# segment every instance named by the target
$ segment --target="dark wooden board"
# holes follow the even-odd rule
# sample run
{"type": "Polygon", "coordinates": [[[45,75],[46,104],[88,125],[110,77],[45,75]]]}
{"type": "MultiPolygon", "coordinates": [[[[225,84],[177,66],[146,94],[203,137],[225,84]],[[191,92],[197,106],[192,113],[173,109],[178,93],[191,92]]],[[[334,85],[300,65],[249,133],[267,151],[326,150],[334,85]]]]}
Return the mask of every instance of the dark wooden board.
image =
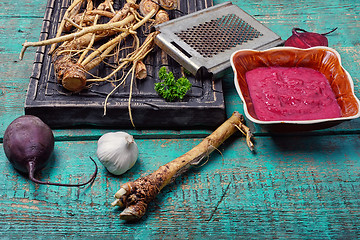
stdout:
{"type": "MultiPolygon", "coordinates": [[[[48,53],[50,46],[38,47],[36,54],[25,103],[25,113],[38,116],[52,127],[68,127],[82,125],[88,125],[125,128],[131,126],[128,108],[130,79],[113,94],[108,102],[106,115],[104,117],[104,102],[107,95],[114,86],[108,83],[102,83],[91,87],[79,93],[70,93],[57,83],[50,55],[48,53]]],[[[158,70],[165,65],[178,79],[182,73],[181,66],[163,52],[157,47],[145,58],[144,62],[147,67],[148,75],[145,80],[135,80],[132,94],[131,109],[136,128],[149,128],[180,129],[216,127],[225,120],[225,107],[222,89],[222,83],[220,79],[213,79],[197,80],[192,76],[188,76],[193,86],[187,95],[182,101],[168,102],[158,96],[154,89],[154,83],[158,81],[158,70]]],[[[59,1],[49,0],[46,9],[40,36],[40,40],[51,38],[55,36],[58,24],[68,5],[68,0],[59,1]]],[[[169,11],[170,18],[175,18],[213,5],[212,0],[182,0],[178,11],[169,11]]],[[[103,63],[91,71],[98,76],[106,76],[111,70],[107,64],[103,63]]],[[[114,7],[120,8],[123,4],[120,0],[115,2],[114,7]]],[[[139,35],[142,40],[145,36],[144,29],[140,29],[139,35]]],[[[109,63],[114,60],[109,59],[109,63]]]]}

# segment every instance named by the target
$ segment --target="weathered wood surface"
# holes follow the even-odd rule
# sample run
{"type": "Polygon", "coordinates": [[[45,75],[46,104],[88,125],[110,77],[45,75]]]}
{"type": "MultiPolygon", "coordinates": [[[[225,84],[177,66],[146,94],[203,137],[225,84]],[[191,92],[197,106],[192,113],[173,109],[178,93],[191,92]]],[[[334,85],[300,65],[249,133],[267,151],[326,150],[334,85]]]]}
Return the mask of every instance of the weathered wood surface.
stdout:
{"type": "MultiPolygon", "coordinates": [[[[1,152],[0,216],[3,223],[0,226],[0,237],[22,237],[43,236],[72,237],[142,239],[199,238],[225,239],[235,237],[247,239],[252,238],[278,238],[287,237],[317,239],[354,239],[360,232],[359,152],[360,146],[358,136],[338,136],[334,138],[318,136],[310,139],[306,137],[259,137],[256,142],[257,152],[255,156],[247,150],[241,139],[232,138],[223,146],[219,148],[223,155],[214,153],[207,164],[199,168],[195,168],[164,189],[150,206],[146,215],[140,222],[133,224],[125,224],[118,218],[119,210],[110,206],[114,194],[122,183],[133,180],[150,172],[196,145],[200,141],[192,139],[168,140],[160,139],[138,140],[140,151],[140,157],[133,170],[120,177],[111,176],[102,166],[94,184],[88,188],[67,188],[40,186],[33,184],[14,171],[10,165],[4,160],[5,156],[1,152]]],[[[95,156],[96,141],[57,142],[55,153],[58,161],[42,172],[42,179],[76,183],[84,180],[91,175],[93,168],[88,156],[95,156]]]]}
{"type": "MultiPolygon", "coordinates": [[[[0,149],[0,239],[48,239],[52,238],[95,239],[102,237],[106,239],[199,239],[210,238],[215,239],[284,238],[307,239],[356,239],[360,237],[360,141],[359,137],[360,121],[356,119],[326,130],[311,132],[305,134],[278,136],[265,132],[257,126],[250,125],[256,136],[256,153],[250,153],[239,133],[219,148],[223,155],[214,152],[207,163],[200,168],[194,168],[164,189],[150,206],[146,215],[139,223],[127,224],[118,219],[119,210],[110,207],[113,195],[122,183],[147,174],[192,148],[212,130],[172,131],[139,131],[129,128],[128,132],[135,135],[140,151],[138,162],[132,170],[120,177],[111,176],[100,164],[100,172],[94,184],[87,188],[69,188],[35,185],[14,170],[5,158],[4,152],[0,149]]],[[[335,27],[340,28],[329,36],[329,44],[341,54],[343,64],[354,80],[356,94],[360,97],[360,46],[359,31],[360,2],[351,0],[320,1],[308,0],[297,1],[249,0],[233,2],[277,33],[284,39],[290,36],[292,27],[299,27],[316,32],[325,32],[335,27]]],[[[29,49],[23,61],[17,61],[23,40],[37,41],[45,8],[46,0],[20,1],[1,0],[0,5],[0,146],[2,150],[2,136],[9,123],[22,114],[25,95],[34,58],[34,49],[29,49]]],[[[88,156],[95,156],[97,138],[103,134],[114,129],[59,129],[54,131],[56,137],[55,162],[46,168],[41,175],[41,179],[75,183],[87,179],[94,168],[88,156]]],[[[240,99],[233,88],[233,74],[229,71],[223,79],[227,112],[229,116],[235,110],[242,111],[240,99]]],[[[223,1],[214,1],[215,5],[223,1]]]]}

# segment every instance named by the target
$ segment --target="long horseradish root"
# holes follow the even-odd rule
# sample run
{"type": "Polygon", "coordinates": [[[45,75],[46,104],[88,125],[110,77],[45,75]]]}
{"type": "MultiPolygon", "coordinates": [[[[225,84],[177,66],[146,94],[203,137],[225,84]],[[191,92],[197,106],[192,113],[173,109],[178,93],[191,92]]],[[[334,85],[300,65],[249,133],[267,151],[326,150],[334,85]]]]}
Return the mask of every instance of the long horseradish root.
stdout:
{"type": "MultiPolygon", "coordinates": [[[[125,208],[120,215],[120,219],[128,221],[138,221],[145,213],[148,205],[166,185],[170,183],[177,177],[183,173],[193,165],[198,165],[204,159],[209,156],[211,152],[218,148],[222,143],[238,130],[247,135],[247,141],[251,138],[251,134],[249,130],[245,125],[243,116],[237,112],[234,112],[232,116],[200,143],[188,152],[168,163],[162,166],[156,171],[144,177],[139,178],[133,182],[128,182],[122,185],[119,191],[115,195],[116,200],[112,204],[112,206],[118,206],[125,208]]],[[[247,142],[251,150],[253,150],[253,146],[251,142],[247,142]]]]}

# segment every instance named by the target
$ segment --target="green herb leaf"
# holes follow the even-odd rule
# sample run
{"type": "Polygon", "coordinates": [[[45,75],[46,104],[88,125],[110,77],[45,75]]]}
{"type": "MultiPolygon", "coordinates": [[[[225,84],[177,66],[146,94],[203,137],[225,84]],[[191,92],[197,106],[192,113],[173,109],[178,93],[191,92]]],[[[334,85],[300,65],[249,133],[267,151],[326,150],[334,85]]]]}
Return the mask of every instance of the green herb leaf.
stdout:
{"type": "Polygon", "coordinates": [[[155,87],[154,88],[157,93],[166,100],[171,102],[177,99],[183,99],[185,95],[192,86],[190,82],[186,77],[182,77],[177,80],[176,81],[172,72],[167,72],[165,67],[161,67],[159,71],[159,78],[162,82],[155,83],[155,87]]]}

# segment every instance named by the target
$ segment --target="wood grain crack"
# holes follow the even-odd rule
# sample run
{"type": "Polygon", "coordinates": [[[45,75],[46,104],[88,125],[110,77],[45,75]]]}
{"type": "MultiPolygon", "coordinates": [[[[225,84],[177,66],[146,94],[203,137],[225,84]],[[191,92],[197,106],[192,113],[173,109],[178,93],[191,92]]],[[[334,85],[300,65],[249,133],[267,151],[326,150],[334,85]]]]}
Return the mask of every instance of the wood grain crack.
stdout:
{"type": "Polygon", "coordinates": [[[220,199],[212,212],[209,218],[210,219],[205,220],[207,221],[211,221],[218,208],[218,207],[221,203],[226,195],[228,190],[230,186],[232,181],[230,181],[227,186],[222,195],[220,199]]]}

